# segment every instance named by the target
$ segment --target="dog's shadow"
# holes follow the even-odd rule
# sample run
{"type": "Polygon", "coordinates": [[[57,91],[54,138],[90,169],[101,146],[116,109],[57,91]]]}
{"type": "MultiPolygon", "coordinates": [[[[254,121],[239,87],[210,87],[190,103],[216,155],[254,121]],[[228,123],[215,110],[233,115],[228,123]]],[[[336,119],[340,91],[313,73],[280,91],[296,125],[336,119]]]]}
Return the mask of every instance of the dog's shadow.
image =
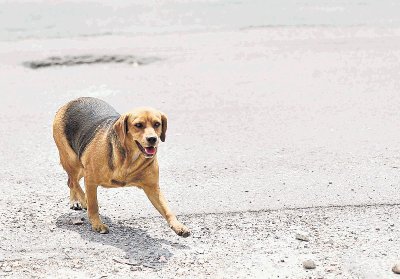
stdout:
{"type": "MultiPolygon", "coordinates": [[[[126,253],[124,258],[114,260],[119,261],[122,263],[128,263],[132,265],[140,265],[160,271],[173,255],[170,249],[188,249],[188,246],[162,239],[155,238],[149,235],[145,230],[132,226],[123,225],[123,222],[112,222],[110,218],[103,216],[101,218],[110,228],[110,233],[105,235],[93,231],[85,214],[78,214],[71,212],[72,213],[63,214],[58,217],[56,221],[56,226],[60,228],[66,229],[80,234],[82,238],[91,242],[97,242],[105,245],[109,245],[121,249],[126,253]],[[82,225],[74,225],[71,221],[79,219],[84,216],[84,220],[82,225]]],[[[86,213],[84,210],[82,213],[86,213]]]]}

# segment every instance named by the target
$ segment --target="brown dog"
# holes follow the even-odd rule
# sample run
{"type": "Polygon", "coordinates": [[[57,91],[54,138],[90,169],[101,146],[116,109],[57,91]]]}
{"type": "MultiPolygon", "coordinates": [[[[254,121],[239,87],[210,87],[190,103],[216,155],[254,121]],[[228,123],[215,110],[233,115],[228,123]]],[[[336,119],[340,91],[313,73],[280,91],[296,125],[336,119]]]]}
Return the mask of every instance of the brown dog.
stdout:
{"type": "Polygon", "coordinates": [[[108,233],[109,229],[101,220],[98,212],[97,189],[99,185],[109,188],[131,186],[142,188],[153,205],[167,221],[176,234],[185,237],[190,235],[188,228],[180,223],[169,208],[165,199],[159,188],[159,169],[156,155],[159,141],[165,141],[167,126],[167,117],[162,113],[150,108],[138,109],[128,113],[120,115],[109,105],[103,101],[95,98],[84,97],[72,101],[60,108],[55,117],[53,125],[53,136],[59,151],[60,161],[68,176],[68,185],[70,189],[70,200],[72,209],[87,208],[88,216],[94,230],[101,233],[108,233]],[[78,181],[84,176],[86,196],[78,181]]]}

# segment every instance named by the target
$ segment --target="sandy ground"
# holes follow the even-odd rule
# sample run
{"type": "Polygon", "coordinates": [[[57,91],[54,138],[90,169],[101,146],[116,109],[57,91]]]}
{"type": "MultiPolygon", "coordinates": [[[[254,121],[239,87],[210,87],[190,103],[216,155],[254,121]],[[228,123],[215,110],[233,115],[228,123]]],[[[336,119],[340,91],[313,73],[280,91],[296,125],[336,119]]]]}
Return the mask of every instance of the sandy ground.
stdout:
{"type": "Polygon", "coordinates": [[[2,237],[4,255],[0,264],[1,268],[0,275],[12,278],[203,278],[398,278],[390,270],[393,263],[399,260],[398,253],[399,247],[397,239],[399,235],[397,217],[400,212],[400,206],[382,206],[308,209],[208,214],[192,214],[181,216],[182,220],[191,227],[194,232],[190,238],[185,239],[179,238],[172,234],[160,217],[148,218],[105,218],[112,230],[109,235],[102,235],[92,232],[86,219],[81,226],[71,224],[71,220],[86,216],[82,213],[72,212],[66,209],[56,210],[62,214],[43,214],[42,211],[34,212],[27,206],[13,214],[12,219],[0,220],[12,231],[2,237]],[[298,230],[309,233],[310,238],[308,242],[295,239],[295,235],[298,230]],[[317,266],[314,270],[303,269],[302,262],[309,259],[313,260],[317,266]]]}
{"type": "Polygon", "coordinates": [[[0,235],[1,276],[16,278],[26,277],[155,278],[189,277],[230,278],[234,277],[285,278],[392,278],[391,266],[398,260],[398,238],[399,160],[398,108],[400,99],[400,29],[356,27],[340,28],[310,28],[257,28],[234,31],[183,33],[135,37],[110,36],[91,38],[27,40],[0,43],[0,126],[1,130],[0,217],[2,228],[0,235]],[[51,133],[51,122],[57,107],[77,96],[97,96],[107,101],[122,112],[136,106],[150,105],[165,111],[169,117],[167,140],[160,148],[161,186],[174,210],[193,231],[193,237],[181,240],[171,232],[138,189],[100,190],[100,211],[112,229],[110,235],[98,235],[89,229],[86,219],[82,226],[70,225],[71,218],[84,216],[84,212],[69,211],[66,176],[59,164],[51,133]],[[123,54],[161,58],[157,62],[144,66],[105,64],[46,68],[34,70],[22,66],[23,62],[59,55],[83,55],[123,54]],[[293,237],[298,229],[310,233],[310,242],[301,242],[293,237]],[[318,267],[310,272],[300,266],[307,257],[315,260],[318,267]]]}

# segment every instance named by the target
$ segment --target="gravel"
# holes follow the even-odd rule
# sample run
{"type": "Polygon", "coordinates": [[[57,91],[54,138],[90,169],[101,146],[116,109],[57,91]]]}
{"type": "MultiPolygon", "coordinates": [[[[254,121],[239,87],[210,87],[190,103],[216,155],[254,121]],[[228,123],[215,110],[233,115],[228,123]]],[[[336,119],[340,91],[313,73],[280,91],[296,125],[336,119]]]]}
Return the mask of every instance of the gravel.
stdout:
{"type": "MultiPolygon", "coordinates": [[[[400,232],[392,226],[394,216],[400,216],[400,206],[396,205],[368,206],[356,207],[351,206],[308,209],[300,209],[184,215],[177,216],[192,229],[194,237],[184,239],[175,235],[160,217],[120,218],[111,212],[102,218],[110,225],[110,235],[103,235],[93,232],[87,222],[79,226],[73,225],[69,220],[85,215],[84,211],[78,213],[68,208],[67,198],[64,206],[58,206],[45,212],[46,218],[37,215],[22,228],[15,227],[7,219],[14,219],[17,214],[12,205],[0,215],[0,221],[9,233],[1,236],[2,245],[0,251],[4,258],[2,270],[9,278],[26,278],[31,276],[41,278],[62,278],[71,274],[72,278],[98,278],[103,275],[109,278],[175,278],[180,276],[187,278],[267,278],[272,274],[281,278],[374,278],[391,278],[394,273],[390,270],[393,260],[398,257],[398,249],[393,240],[400,238],[400,232]],[[313,242],[298,241],[293,236],[300,226],[313,234],[313,242]],[[310,269],[315,261],[321,268],[310,269]],[[48,229],[55,224],[53,233],[48,229]],[[312,257],[312,262],[303,261],[312,257]],[[326,242],[327,238],[334,242],[326,242]]],[[[22,208],[22,216],[29,214],[30,208],[22,208]]]]}

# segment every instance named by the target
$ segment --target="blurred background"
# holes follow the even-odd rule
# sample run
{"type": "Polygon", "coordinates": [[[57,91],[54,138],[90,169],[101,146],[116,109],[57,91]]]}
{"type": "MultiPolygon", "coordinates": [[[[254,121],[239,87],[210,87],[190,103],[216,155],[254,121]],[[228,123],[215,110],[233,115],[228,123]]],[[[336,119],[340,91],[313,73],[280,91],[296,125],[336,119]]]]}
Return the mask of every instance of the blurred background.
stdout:
{"type": "Polygon", "coordinates": [[[301,0],[297,1],[287,0],[280,1],[262,0],[247,1],[231,0],[197,0],[189,1],[181,0],[153,1],[130,1],[126,0],[112,1],[91,0],[87,1],[23,1],[19,0],[11,1],[2,0],[0,21],[1,27],[0,40],[11,40],[33,38],[51,38],[108,35],[114,34],[125,35],[154,34],[203,31],[230,30],[259,27],[302,26],[400,26],[400,2],[393,0],[384,0],[380,1],[368,0],[339,0],[335,1],[323,0],[301,0]]]}

